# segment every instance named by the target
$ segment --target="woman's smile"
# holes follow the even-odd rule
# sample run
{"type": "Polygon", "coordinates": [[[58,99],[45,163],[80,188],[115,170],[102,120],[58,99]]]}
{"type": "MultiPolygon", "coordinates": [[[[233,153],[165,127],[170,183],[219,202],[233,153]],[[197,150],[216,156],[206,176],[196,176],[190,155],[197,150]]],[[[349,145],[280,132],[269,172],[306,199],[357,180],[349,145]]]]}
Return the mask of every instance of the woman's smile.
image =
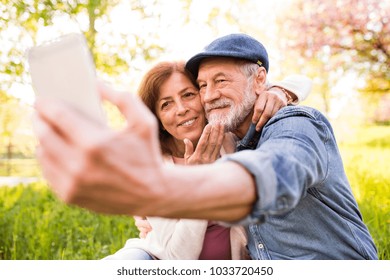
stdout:
{"type": "Polygon", "coordinates": [[[192,118],[184,121],[178,124],[178,126],[188,127],[193,125],[197,118],[197,117],[193,118],[192,118]]]}

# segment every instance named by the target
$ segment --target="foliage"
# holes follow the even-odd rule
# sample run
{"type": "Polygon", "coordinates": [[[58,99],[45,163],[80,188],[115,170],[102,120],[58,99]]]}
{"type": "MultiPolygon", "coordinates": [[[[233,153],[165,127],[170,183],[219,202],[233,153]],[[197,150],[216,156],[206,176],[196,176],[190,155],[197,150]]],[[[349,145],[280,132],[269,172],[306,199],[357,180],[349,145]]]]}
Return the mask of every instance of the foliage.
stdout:
{"type": "Polygon", "coordinates": [[[31,152],[33,141],[25,132],[30,130],[29,122],[31,110],[27,105],[21,103],[15,98],[6,94],[6,93],[0,90],[0,159],[4,154],[6,158],[11,159],[17,150],[20,152],[25,151],[31,152]]]}
{"type": "Polygon", "coordinates": [[[387,93],[390,89],[390,2],[379,0],[332,0],[328,1],[314,0],[304,1],[299,0],[285,20],[285,25],[288,29],[286,47],[296,49],[305,57],[310,59],[315,58],[323,62],[329,70],[340,68],[352,69],[365,75],[367,81],[376,81],[368,83],[366,88],[372,92],[387,93]]]}
{"type": "Polygon", "coordinates": [[[0,90],[0,133],[1,139],[0,137],[1,142],[0,144],[8,146],[11,141],[12,132],[15,130],[19,123],[19,119],[18,118],[21,111],[20,107],[16,99],[8,95],[4,92],[0,90]]]}
{"type": "MultiPolygon", "coordinates": [[[[109,25],[112,20],[109,16],[114,7],[118,4],[120,0],[48,1],[33,0],[29,1],[16,0],[12,1],[0,0],[0,33],[2,44],[0,51],[1,62],[0,67],[0,88],[7,90],[14,82],[25,83],[29,80],[25,68],[24,54],[27,48],[41,41],[42,32],[57,33],[52,37],[56,37],[70,30],[63,25],[59,29],[53,29],[60,22],[65,20],[68,26],[74,26],[85,34],[94,57],[97,68],[101,73],[116,76],[128,71],[131,60],[149,60],[157,56],[163,50],[160,46],[140,39],[139,35],[129,28],[126,34],[112,29],[111,34],[115,33],[120,36],[114,40],[104,40],[97,31],[98,27],[109,25]],[[130,46],[129,42],[134,37],[136,41],[135,46],[130,46]]],[[[142,0],[134,0],[130,2],[130,11],[138,14],[141,19],[148,17],[145,5],[142,0]]],[[[151,39],[157,34],[149,33],[151,39]]]]}
{"type": "MultiPolygon", "coordinates": [[[[0,159],[0,176],[23,177],[33,177],[38,178],[42,177],[41,170],[36,159],[34,158],[15,158],[11,159],[0,159]]],[[[20,157],[22,155],[17,155],[20,157]]]]}
{"type": "Polygon", "coordinates": [[[45,185],[41,183],[34,183],[27,187],[21,186],[10,188],[0,187],[0,259],[64,260],[69,259],[77,260],[82,259],[100,259],[120,249],[128,238],[139,235],[134,226],[132,217],[108,216],[94,214],[83,209],[66,206],[57,200],[45,185]]]}

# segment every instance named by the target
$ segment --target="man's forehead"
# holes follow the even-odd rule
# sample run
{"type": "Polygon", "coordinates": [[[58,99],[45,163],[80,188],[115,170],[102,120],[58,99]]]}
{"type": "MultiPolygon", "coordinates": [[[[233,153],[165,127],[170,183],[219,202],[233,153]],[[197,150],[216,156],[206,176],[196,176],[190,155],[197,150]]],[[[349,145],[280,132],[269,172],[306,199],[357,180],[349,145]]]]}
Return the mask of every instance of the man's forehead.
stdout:
{"type": "Polygon", "coordinates": [[[202,60],[199,66],[198,75],[198,79],[203,78],[200,76],[210,74],[210,71],[214,72],[218,72],[222,73],[236,69],[237,69],[236,64],[236,60],[232,58],[226,57],[213,57],[211,58],[206,58],[202,60]]]}

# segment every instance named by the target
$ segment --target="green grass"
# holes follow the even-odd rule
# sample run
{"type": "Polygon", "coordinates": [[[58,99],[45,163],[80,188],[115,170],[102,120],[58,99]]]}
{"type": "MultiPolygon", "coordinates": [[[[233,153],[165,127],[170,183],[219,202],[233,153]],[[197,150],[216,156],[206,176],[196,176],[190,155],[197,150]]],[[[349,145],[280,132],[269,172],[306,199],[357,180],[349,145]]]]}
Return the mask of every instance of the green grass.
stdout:
{"type": "Polygon", "coordinates": [[[122,247],[127,239],[138,235],[133,219],[129,217],[111,216],[98,215],[83,209],[67,206],[59,201],[43,183],[34,183],[27,187],[19,186],[10,188],[6,187],[0,188],[0,259],[21,260],[27,259],[52,260],[62,260],[99,259],[112,253],[122,247]]]}
{"type": "MultiPolygon", "coordinates": [[[[43,183],[35,183],[26,187],[20,186],[12,188],[0,187],[0,259],[74,259],[99,259],[120,249],[127,239],[139,235],[133,224],[133,219],[128,217],[98,215],[83,209],[67,206],[59,201],[43,183]]],[[[362,129],[347,142],[340,143],[340,149],[343,157],[345,168],[364,220],[370,230],[378,249],[378,255],[380,259],[390,260],[390,126],[376,126],[362,129]]],[[[27,166],[20,162],[14,166],[18,172],[12,176],[27,176],[34,173],[16,165],[27,166]]]]}
{"type": "Polygon", "coordinates": [[[352,140],[342,144],[340,148],[349,180],[365,222],[370,230],[378,249],[378,255],[380,259],[390,260],[390,126],[376,126],[362,129],[354,136],[352,140]]]}

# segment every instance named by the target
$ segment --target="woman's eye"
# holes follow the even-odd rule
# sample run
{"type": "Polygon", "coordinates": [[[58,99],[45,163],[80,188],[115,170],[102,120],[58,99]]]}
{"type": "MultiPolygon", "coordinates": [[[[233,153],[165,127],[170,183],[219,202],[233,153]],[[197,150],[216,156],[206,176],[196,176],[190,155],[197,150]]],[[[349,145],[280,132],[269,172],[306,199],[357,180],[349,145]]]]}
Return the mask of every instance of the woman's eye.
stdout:
{"type": "Polygon", "coordinates": [[[197,95],[193,92],[186,92],[186,94],[185,92],[183,96],[186,97],[191,97],[197,95]]]}
{"type": "Polygon", "coordinates": [[[161,105],[161,109],[162,109],[166,108],[169,104],[168,100],[167,102],[163,102],[161,105]]]}

